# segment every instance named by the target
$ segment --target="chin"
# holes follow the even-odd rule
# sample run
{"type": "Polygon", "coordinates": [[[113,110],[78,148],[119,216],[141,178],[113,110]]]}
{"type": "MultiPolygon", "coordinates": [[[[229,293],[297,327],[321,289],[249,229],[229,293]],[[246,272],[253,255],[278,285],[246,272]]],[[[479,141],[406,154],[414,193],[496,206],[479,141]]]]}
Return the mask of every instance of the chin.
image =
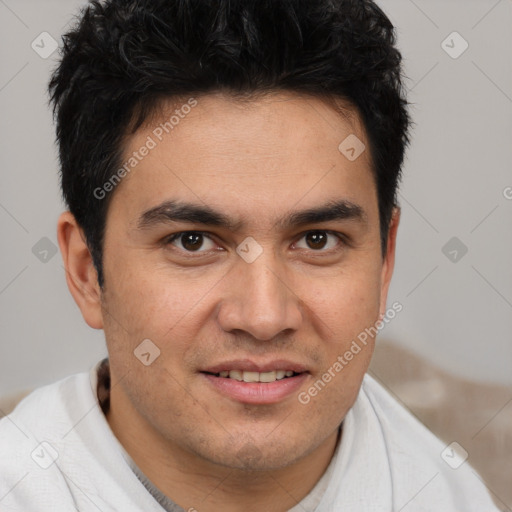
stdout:
{"type": "Polygon", "coordinates": [[[244,442],[244,435],[238,435],[236,445],[233,441],[233,437],[226,440],[227,446],[217,449],[214,446],[214,451],[209,453],[207,457],[213,463],[233,469],[248,471],[273,471],[282,469],[292,464],[306,454],[301,452],[298,448],[299,445],[304,447],[304,444],[293,442],[288,436],[284,439],[274,438],[271,442],[264,436],[259,440],[248,438],[244,442]]]}

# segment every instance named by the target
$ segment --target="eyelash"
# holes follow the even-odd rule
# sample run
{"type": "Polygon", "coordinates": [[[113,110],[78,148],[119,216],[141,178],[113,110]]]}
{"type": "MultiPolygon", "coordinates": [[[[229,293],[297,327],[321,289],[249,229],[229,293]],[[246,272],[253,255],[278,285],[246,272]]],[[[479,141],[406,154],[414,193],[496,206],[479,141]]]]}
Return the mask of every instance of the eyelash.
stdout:
{"type": "MultiPolygon", "coordinates": [[[[330,230],[323,230],[318,229],[314,230],[309,230],[301,234],[298,240],[300,240],[310,233],[325,233],[336,237],[341,244],[341,247],[339,247],[325,251],[321,249],[318,250],[310,249],[313,253],[322,254],[331,254],[336,252],[349,245],[347,238],[344,234],[330,230]]],[[[181,231],[169,236],[163,240],[164,245],[171,245],[175,240],[179,239],[182,235],[189,234],[198,234],[203,236],[214,242],[209,233],[201,231],[181,231]]],[[[202,255],[211,251],[189,251],[181,249],[177,250],[184,252],[188,255],[202,255]]]]}

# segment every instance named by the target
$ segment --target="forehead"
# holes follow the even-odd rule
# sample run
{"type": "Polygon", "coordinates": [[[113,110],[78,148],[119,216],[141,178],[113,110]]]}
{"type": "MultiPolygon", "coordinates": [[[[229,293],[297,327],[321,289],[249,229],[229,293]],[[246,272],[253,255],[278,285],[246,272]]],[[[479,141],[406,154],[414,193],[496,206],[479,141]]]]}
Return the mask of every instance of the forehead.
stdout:
{"type": "Polygon", "coordinates": [[[157,110],[136,133],[126,138],[122,162],[127,169],[112,198],[112,208],[121,208],[127,216],[147,210],[167,200],[180,200],[204,204],[221,211],[228,209],[240,222],[257,212],[260,219],[266,214],[272,214],[274,222],[286,210],[312,207],[342,198],[355,204],[364,203],[365,210],[376,208],[376,192],[365,130],[357,112],[341,102],[336,106],[318,98],[281,91],[252,99],[240,100],[220,93],[162,101],[157,110]]]}

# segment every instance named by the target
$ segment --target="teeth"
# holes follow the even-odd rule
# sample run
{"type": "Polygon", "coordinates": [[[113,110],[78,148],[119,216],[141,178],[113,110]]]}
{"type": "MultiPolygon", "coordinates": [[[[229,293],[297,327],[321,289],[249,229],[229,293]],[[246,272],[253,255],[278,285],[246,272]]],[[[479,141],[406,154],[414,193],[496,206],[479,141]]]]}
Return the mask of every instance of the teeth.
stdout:
{"type": "Polygon", "coordinates": [[[241,372],[236,370],[233,370],[229,371],[229,378],[241,381],[243,380],[243,372],[241,372]]]}
{"type": "Polygon", "coordinates": [[[260,375],[258,372],[254,372],[244,371],[243,374],[243,381],[246,382],[259,382],[260,375]]]}
{"type": "Polygon", "coordinates": [[[246,371],[233,370],[229,371],[223,371],[219,373],[219,376],[225,378],[230,378],[239,381],[243,381],[249,383],[259,382],[268,383],[283,379],[284,378],[293,376],[294,372],[292,371],[280,370],[265,372],[256,372],[246,371]]]}
{"type": "Polygon", "coordinates": [[[276,379],[276,371],[273,371],[269,372],[263,372],[259,374],[259,381],[262,382],[274,382],[276,379]]]}

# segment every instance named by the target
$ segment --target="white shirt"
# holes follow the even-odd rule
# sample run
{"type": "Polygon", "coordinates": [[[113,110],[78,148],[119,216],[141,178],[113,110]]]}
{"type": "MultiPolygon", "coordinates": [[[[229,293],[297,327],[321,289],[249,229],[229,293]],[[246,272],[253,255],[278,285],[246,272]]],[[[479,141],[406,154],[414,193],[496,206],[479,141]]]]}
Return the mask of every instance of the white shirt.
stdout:
{"type": "MultiPolygon", "coordinates": [[[[75,510],[91,512],[161,512],[165,510],[136,475],[124,450],[111,430],[98,402],[96,392],[97,376],[95,367],[88,373],[81,373],[36,390],[23,400],[12,413],[0,421],[0,512],[69,512],[75,510]]],[[[327,471],[310,494],[292,511],[339,512],[498,512],[484,486],[466,461],[457,470],[450,467],[440,455],[447,447],[401,406],[370,376],[366,375],[356,402],[344,419],[342,437],[327,471]]]]}

